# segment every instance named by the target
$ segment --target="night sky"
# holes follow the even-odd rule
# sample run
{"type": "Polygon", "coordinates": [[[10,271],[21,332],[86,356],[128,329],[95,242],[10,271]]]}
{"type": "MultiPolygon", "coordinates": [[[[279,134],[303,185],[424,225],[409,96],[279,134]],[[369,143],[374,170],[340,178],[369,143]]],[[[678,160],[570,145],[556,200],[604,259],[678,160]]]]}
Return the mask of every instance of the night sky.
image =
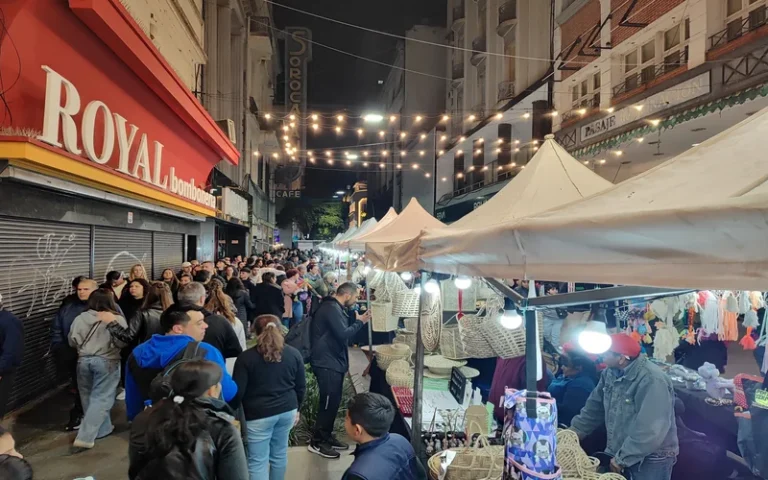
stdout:
{"type": "MultiPolygon", "coordinates": [[[[308,114],[314,110],[324,113],[347,111],[358,115],[365,109],[377,104],[380,88],[377,80],[386,80],[389,68],[313,45],[313,58],[309,65],[308,80],[308,114]]],[[[444,25],[447,17],[445,0],[312,0],[275,0],[279,3],[349,23],[401,35],[415,24],[444,25]]],[[[304,26],[312,30],[313,40],[335,48],[390,64],[394,62],[397,39],[337,24],[283,8],[273,3],[273,13],[276,26],[279,30],[289,26],[304,26]]],[[[331,170],[307,168],[303,197],[330,198],[334,191],[351,186],[357,179],[357,173],[339,168],[331,170]]],[[[331,124],[326,119],[323,135],[314,135],[308,131],[308,148],[318,151],[327,148],[354,144],[358,140],[351,134],[340,140],[327,126],[331,124]]],[[[278,89],[275,99],[276,103],[284,103],[283,75],[278,78],[278,89]]],[[[284,64],[284,54],[280,58],[284,64]]]]}

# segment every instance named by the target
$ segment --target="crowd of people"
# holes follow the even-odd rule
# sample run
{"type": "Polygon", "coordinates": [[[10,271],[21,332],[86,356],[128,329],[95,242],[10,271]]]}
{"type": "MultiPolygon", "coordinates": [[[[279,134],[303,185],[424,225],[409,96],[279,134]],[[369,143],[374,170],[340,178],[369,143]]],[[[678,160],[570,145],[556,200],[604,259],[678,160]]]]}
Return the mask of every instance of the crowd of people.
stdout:
{"type": "MultiPolygon", "coordinates": [[[[300,420],[300,409],[306,393],[305,363],[310,363],[319,388],[318,412],[308,449],[325,458],[339,458],[339,451],[350,448],[333,434],[349,362],[346,345],[370,317],[355,310],[360,289],[353,283],[340,284],[334,271],[323,272],[319,257],[297,251],[284,251],[247,258],[183,262],[178,271],[163,269],[158,280],[151,280],[142,265],[133,266],[127,276],[120,271],[108,271],[103,282],[77,276],[51,324],[51,351],[61,375],[69,379],[72,406],[65,430],[77,432],[71,447],[73,454],[91,449],[114,431],[110,413],[116,401],[123,401],[130,426],[129,479],[182,478],[282,480],[286,475],[289,432],[300,420]],[[311,311],[313,320],[307,330],[312,350],[307,355],[285,342],[287,331],[301,326],[311,311]],[[249,338],[256,344],[248,348],[249,338]]],[[[386,465],[403,473],[386,478],[427,478],[413,466],[418,463],[408,441],[387,433],[395,411],[388,399],[372,394],[362,394],[350,402],[346,428],[350,438],[360,443],[353,466],[345,475],[345,479],[384,478],[369,475],[386,465]],[[389,460],[379,458],[387,451],[389,460]]],[[[14,373],[22,361],[23,326],[14,315],[0,308],[3,323],[0,333],[0,408],[5,406],[14,373]]],[[[0,470],[14,468],[12,479],[32,479],[32,470],[16,450],[11,435],[0,429],[0,470]]]]}

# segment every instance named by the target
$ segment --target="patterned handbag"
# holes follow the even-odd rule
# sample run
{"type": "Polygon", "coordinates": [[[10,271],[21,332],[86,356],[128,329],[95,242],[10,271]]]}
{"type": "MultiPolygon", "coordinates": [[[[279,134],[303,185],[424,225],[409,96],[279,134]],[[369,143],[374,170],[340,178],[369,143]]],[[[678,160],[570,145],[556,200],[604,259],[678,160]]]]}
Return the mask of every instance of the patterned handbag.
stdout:
{"type": "Polygon", "coordinates": [[[554,399],[547,393],[537,392],[536,417],[529,417],[526,408],[526,390],[505,389],[505,423],[504,428],[505,450],[504,480],[562,480],[561,470],[556,460],[557,407],[554,399]]]}

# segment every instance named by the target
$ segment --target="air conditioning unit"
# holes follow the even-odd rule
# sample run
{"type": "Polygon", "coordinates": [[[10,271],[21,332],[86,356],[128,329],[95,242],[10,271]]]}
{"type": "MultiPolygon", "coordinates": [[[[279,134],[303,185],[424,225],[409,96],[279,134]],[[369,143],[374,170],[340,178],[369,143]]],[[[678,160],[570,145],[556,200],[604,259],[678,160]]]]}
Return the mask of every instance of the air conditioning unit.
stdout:
{"type": "Polygon", "coordinates": [[[228,137],[233,144],[236,144],[235,123],[232,119],[224,119],[222,120],[217,120],[216,123],[220,128],[228,137]]]}

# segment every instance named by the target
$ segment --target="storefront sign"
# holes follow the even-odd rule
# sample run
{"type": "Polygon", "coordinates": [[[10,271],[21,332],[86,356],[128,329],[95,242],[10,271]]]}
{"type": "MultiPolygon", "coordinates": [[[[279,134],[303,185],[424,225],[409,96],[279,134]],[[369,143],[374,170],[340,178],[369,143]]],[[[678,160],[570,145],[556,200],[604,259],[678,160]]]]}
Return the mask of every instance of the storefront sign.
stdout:
{"type": "Polygon", "coordinates": [[[710,72],[705,72],[694,78],[673,86],[669,89],[646,98],[637,104],[621,109],[610,115],[590,123],[581,127],[580,131],[581,141],[583,142],[610,131],[641,119],[651,117],[657,113],[698,97],[710,93],[710,72]]]}
{"type": "Polygon", "coordinates": [[[81,109],[81,97],[75,85],[51,68],[43,65],[42,69],[47,73],[43,125],[43,132],[38,139],[51,145],[65,149],[76,156],[84,155],[94,163],[108,166],[123,174],[129,175],[142,182],[153,185],[208,207],[216,207],[216,197],[196,186],[194,177],[188,181],[177,178],[175,168],[171,167],[164,173],[162,162],[164,145],[155,139],[151,141],[152,146],[150,154],[150,141],[148,135],[117,112],[112,112],[107,104],[99,100],[93,100],[81,109]],[[79,116],[79,123],[74,119],[79,116]]]}
{"type": "Polygon", "coordinates": [[[234,192],[231,188],[225,187],[222,193],[221,209],[224,214],[246,222],[250,215],[249,214],[248,201],[243,197],[234,192]]]}
{"type": "Polygon", "coordinates": [[[277,198],[301,198],[301,190],[277,190],[275,193],[277,198]]]}

